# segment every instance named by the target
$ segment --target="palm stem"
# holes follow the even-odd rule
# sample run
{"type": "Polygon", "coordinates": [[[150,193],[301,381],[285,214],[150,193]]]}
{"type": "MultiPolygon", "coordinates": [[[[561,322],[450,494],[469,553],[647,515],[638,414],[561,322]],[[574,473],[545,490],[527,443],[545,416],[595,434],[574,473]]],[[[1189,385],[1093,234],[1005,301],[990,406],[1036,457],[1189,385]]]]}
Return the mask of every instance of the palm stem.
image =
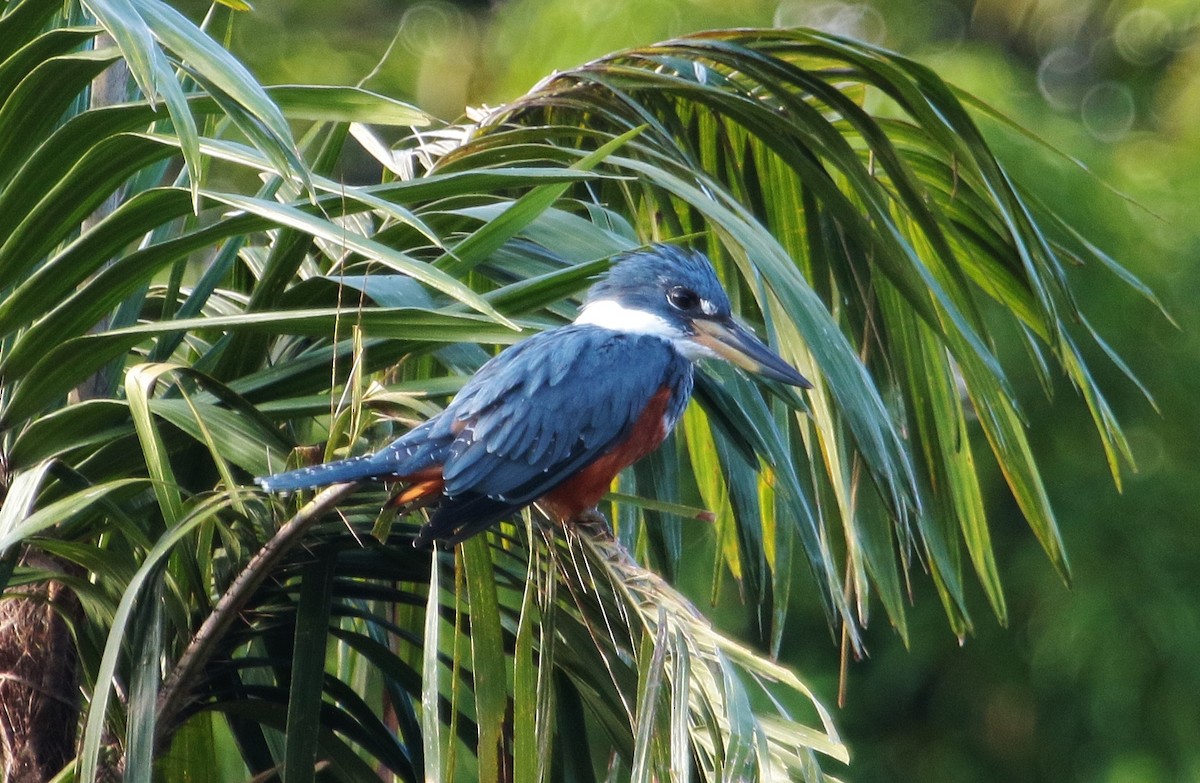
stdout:
{"type": "Polygon", "coordinates": [[[158,720],[156,734],[156,745],[163,748],[177,727],[177,720],[195,681],[231,626],[257,590],[285,556],[294,548],[317,520],[358,487],[359,482],[348,482],[327,487],[281,526],[275,534],[255,555],[238,575],[206,618],[165,680],[157,701],[158,720]]]}

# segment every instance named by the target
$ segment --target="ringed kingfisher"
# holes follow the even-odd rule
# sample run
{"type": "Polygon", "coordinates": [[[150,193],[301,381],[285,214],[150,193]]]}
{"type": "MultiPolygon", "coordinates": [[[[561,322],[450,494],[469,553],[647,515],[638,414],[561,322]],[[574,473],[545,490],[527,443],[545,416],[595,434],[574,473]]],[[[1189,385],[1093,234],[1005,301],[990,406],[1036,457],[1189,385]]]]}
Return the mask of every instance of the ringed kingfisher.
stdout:
{"type": "Polygon", "coordinates": [[[617,474],[658,447],[679,420],[693,389],[693,363],[703,358],[720,358],[762,376],[807,389],[811,383],[733,319],[730,302],[706,256],[661,243],[619,257],[588,293],[574,323],[539,333],[510,347],[484,364],[441,412],[377,452],[255,479],[266,492],[287,492],[361,480],[395,481],[406,485],[393,502],[408,507],[437,505],[435,510],[414,543],[458,543],[533,503],[562,524],[594,509],[617,474]]]}

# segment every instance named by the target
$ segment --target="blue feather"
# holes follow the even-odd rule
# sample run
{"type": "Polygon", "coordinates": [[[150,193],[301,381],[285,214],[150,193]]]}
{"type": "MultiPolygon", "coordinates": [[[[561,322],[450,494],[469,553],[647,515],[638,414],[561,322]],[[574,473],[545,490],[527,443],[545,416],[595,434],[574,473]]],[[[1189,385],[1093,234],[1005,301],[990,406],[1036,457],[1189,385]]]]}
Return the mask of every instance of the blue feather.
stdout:
{"type": "Polygon", "coordinates": [[[691,391],[692,367],[669,343],[654,336],[620,334],[593,326],[570,326],[537,335],[492,359],[472,378],[446,410],[376,453],[256,479],[265,490],[285,492],[350,481],[402,477],[440,464],[446,498],[423,537],[458,539],[534,501],[625,438],[654,394],[665,386],[672,391],[668,425],[679,417],[691,391]],[[466,424],[455,433],[454,423],[466,424]]]}
{"type": "Polygon", "coordinates": [[[329,463],[325,463],[254,479],[266,492],[290,492],[334,484],[380,477],[378,473],[378,465],[373,459],[373,454],[329,463]]]}
{"type": "Polygon", "coordinates": [[[474,378],[442,415],[470,423],[447,450],[443,471],[445,500],[421,538],[458,540],[539,498],[624,439],[654,394],[666,385],[672,392],[668,415],[671,425],[682,411],[692,388],[692,366],[668,342],[653,336],[622,334],[592,326],[569,326],[537,336],[521,344],[530,350],[503,353],[488,365],[485,381],[492,389],[476,391],[474,378]],[[480,495],[495,500],[494,515],[480,519],[480,495]],[[506,388],[506,394],[493,394],[496,387],[506,388]]]}

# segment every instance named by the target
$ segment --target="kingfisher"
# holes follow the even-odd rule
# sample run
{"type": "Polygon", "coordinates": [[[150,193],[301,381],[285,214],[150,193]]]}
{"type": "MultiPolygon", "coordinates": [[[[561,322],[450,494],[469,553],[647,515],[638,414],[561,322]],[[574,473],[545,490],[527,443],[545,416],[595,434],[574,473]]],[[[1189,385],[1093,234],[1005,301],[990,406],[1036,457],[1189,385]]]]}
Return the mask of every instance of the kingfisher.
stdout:
{"type": "Polygon", "coordinates": [[[435,507],[414,544],[457,543],[533,504],[561,524],[593,511],[618,473],[659,447],[681,417],[692,392],[695,362],[702,359],[720,358],[753,373],[798,387],[811,388],[809,381],[733,318],[730,300],[704,254],[658,243],[617,257],[605,275],[590,288],[573,323],[539,333],[510,347],[481,366],[444,410],[376,452],[254,479],[267,492],[290,492],[340,483],[369,480],[396,482],[404,487],[393,501],[401,507],[435,507]]]}

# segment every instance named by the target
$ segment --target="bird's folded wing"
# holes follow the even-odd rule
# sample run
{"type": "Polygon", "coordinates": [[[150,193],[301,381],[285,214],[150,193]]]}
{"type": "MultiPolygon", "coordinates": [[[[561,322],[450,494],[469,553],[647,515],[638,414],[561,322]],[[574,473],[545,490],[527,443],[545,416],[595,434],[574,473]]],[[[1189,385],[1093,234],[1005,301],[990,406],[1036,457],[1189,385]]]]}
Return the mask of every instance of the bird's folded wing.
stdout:
{"type": "Polygon", "coordinates": [[[447,411],[463,427],[449,450],[443,468],[446,496],[483,495],[518,507],[533,501],[627,437],[651,398],[666,384],[679,389],[677,409],[667,411],[672,423],[682,411],[691,382],[691,364],[662,339],[582,327],[558,330],[523,342],[480,370],[447,411]]]}

